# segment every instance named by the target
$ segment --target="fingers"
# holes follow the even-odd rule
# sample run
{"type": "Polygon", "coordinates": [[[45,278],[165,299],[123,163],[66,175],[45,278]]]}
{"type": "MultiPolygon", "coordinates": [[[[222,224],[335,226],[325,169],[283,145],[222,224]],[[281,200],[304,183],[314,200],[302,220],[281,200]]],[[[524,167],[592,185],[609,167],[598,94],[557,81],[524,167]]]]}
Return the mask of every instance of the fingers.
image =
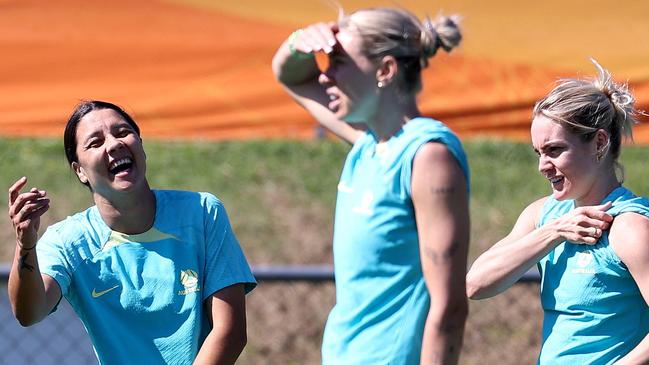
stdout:
{"type": "Polygon", "coordinates": [[[17,241],[24,247],[32,247],[36,244],[38,236],[38,231],[40,224],[40,218],[44,213],[48,211],[50,202],[49,198],[45,196],[45,192],[32,188],[30,192],[21,194],[15,199],[14,203],[10,208],[10,217],[14,228],[17,241]]]}
{"type": "Polygon", "coordinates": [[[24,177],[15,182],[9,190],[9,207],[8,211],[10,219],[14,228],[17,239],[21,242],[30,246],[34,244],[36,239],[41,217],[49,208],[50,199],[47,195],[46,191],[33,188],[26,192],[20,194],[20,190],[25,186],[27,179],[24,177]]]}
{"type": "Polygon", "coordinates": [[[612,217],[608,215],[600,217],[592,217],[584,216],[578,223],[579,226],[587,228],[592,227],[597,228],[601,230],[605,230],[609,229],[612,221],[612,217]],[[610,221],[607,219],[610,218],[610,221]]]}
{"type": "Polygon", "coordinates": [[[293,40],[293,47],[297,50],[304,53],[323,52],[328,54],[332,52],[334,47],[337,42],[334,32],[334,28],[331,24],[323,23],[316,23],[302,30],[298,36],[293,40]]]}
{"type": "Polygon", "coordinates": [[[609,223],[613,221],[613,217],[609,214],[605,212],[612,207],[612,203],[613,202],[609,201],[604,204],[596,206],[593,207],[593,210],[589,210],[590,216],[597,219],[603,220],[609,223]]]}
{"type": "Polygon", "coordinates": [[[24,187],[27,181],[27,178],[23,176],[19,179],[9,188],[8,193],[8,202],[9,206],[11,206],[19,194],[21,189],[24,187]]]}
{"type": "Polygon", "coordinates": [[[613,205],[609,202],[601,205],[581,207],[574,210],[571,213],[560,220],[559,228],[560,234],[564,239],[574,243],[584,244],[595,245],[603,235],[610,227],[614,217],[605,212],[613,205]]]}
{"type": "Polygon", "coordinates": [[[611,207],[611,203],[607,202],[606,204],[595,206],[582,207],[575,210],[575,214],[581,214],[585,217],[609,223],[613,222],[613,217],[605,211],[611,207]]]}
{"type": "Polygon", "coordinates": [[[603,211],[605,211],[612,207],[613,204],[612,201],[609,201],[605,203],[594,207],[595,208],[599,209],[603,211]]]}
{"type": "Polygon", "coordinates": [[[15,197],[9,207],[9,215],[12,220],[21,211],[27,206],[37,202],[41,203],[46,202],[49,204],[49,198],[44,190],[40,190],[33,188],[28,192],[23,193],[15,197]]]}
{"type": "Polygon", "coordinates": [[[579,233],[584,237],[589,237],[598,239],[602,236],[603,230],[599,228],[590,226],[592,227],[586,227],[579,233]]]}
{"type": "Polygon", "coordinates": [[[15,214],[13,219],[15,223],[19,224],[26,221],[35,219],[39,217],[49,209],[49,205],[50,201],[49,198],[40,198],[42,199],[33,200],[23,205],[22,209],[15,214]]]}

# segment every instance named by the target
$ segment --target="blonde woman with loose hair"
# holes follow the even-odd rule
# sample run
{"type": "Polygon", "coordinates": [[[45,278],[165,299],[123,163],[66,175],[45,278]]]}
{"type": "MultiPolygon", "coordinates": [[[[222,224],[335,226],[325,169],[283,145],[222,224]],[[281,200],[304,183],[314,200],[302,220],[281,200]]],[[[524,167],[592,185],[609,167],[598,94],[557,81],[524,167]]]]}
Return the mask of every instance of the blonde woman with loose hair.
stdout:
{"type": "Polygon", "coordinates": [[[649,364],[649,242],[649,200],[635,195],[622,185],[623,179],[619,158],[623,136],[631,137],[631,127],[637,122],[633,96],[625,85],[616,84],[609,73],[594,61],[599,76],[593,80],[566,79],[562,81],[534,107],[531,131],[533,147],[539,157],[538,171],[550,182],[552,194],[532,203],[523,211],[510,234],[480,256],[473,264],[467,276],[467,293],[471,299],[488,298],[503,292],[519,279],[527,270],[536,264],[541,274],[541,301],[544,312],[543,341],[538,364],[649,364]]]}
{"type": "Polygon", "coordinates": [[[421,71],[428,65],[428,61],[440,48],[450,52],[461,40],[457,17],[440,17],[434,21],[428,19],[421,21],[405,9],[371,8],[341,15],[337,22],[313,24],[290,35],[273,58],[273,71],[288,93],[322,125],[339,137],[353,145],[345,163],[338,187],[333,245],[336,286],[336,304],[329,315],[324,333],[322,352],[323,364],[452,364],[458,361],[468,307],[465,289],[465,278],[469,233],[468,195],[469,173],[465,154],[458,138],[441,122],[420,116],[416,96],[421,87],[421,71]],[[313,56],[318,52],[327,53],[330,64],[326,70],[320,70],[313,56]]]}

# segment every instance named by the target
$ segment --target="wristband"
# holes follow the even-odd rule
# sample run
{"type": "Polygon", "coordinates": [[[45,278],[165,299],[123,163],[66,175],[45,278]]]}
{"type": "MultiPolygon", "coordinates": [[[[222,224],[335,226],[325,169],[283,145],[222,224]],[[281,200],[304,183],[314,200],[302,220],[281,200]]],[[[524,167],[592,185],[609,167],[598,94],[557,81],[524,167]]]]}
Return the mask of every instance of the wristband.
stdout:
{"type": "Polygon", "coordinates": [[[299,29],[291,33],[291,34],[288,38],[288,46],[291,56],[296,58],[299,59],[310,59],[314,58],[314,54],[312,53],[306,53],[295,49],[294,44],[295,38],[301,34],[304,30],[303,29],[299,29]]]}
{"type": "Polygon", "coordinates": [[[17,242],[17,244],[20,248],[21,250],[25,251],[29,251],[34,249],[37,245],[38,244],[35,244],[31,247],[30,248],[26,248],[19,242],[17,242]]]}

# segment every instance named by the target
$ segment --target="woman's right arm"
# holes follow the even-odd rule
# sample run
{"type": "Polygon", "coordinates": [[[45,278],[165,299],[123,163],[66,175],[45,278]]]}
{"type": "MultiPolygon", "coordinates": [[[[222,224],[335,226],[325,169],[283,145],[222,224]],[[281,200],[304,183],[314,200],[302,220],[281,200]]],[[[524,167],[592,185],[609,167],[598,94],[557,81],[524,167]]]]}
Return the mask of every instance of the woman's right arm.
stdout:
{"type": "Polygon", "coordinates": [[[560,243],[567,240],[574,243],[589,244],[595,244],[604,230],[608,229],[613,218],[604,212],[610,207],[612,203],[596,206],[583,207],[575,209],[568,214],[537,228],[540,213],[546,198],[542,198],[529,205],[521,214],[511,232],[505,237],[477,258],[467,275],[467,296],[472,299],[482,299],[494,296],[506,290],[521,278],[523,274],[539,261],[560,243]]]}
{"type": "Polygon", "coordinates": [[[324,52],[331,55],[337,43],[335,35],[337,29],[335,23],[316,23],[293,33],[279,48],[272,60],[272,68],[275,76],[292,98],[305,109],[324,127],[342,139],[352,144],[361,136],[363,132],[338,119],[328,107],[329,99],[324,86],[319,83],[318,78],[322,72],[319,68],[315,58],[315,52],[324,52]]]}
{"type": "Polygon", "coordinates": [[[27,179],[23,176],[9,188],[9,215],[13,225],[16,237],[16,247],[8,283],[8,293],[14,315],[21,325],[28,326],[37,323],[50,313],[60,298],[61,293],[57,283],[49,276],[40,274],[35,248],[38,240],[38,230],[40,222],[40,216],[49,209],[49,199],[44,191],[34,188],[21,194],[20,190],[27,184],[27,179]]]}

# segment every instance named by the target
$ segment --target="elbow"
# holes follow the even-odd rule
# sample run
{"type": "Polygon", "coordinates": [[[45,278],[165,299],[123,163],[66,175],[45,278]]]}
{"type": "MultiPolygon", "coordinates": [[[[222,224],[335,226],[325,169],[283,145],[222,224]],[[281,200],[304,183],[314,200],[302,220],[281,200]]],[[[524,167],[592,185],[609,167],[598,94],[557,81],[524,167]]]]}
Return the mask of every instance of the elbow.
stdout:
{"type": "Polygon", "coordinates": [[[279,54],[279,50],[278,52],[273,58],[271,62],[271,67],[275,80],[282,84],[284,84],[282,74],[283,65],[286,61],[280,58],[282,57],[279,54]]]}
{"type": "Polygon", "coordinates": [[[29,327],[37,323],[38,323],[38,321],[34,321],[30,319],[20,317],[16,317],[19,324],[23,327],[29,327]]]}
{"type": "Polygon", "coordinates": [[[280,79],[280,67],[278,64],[278,60],[277,62],[276,57],[274,57],[271,63],[271,66],[272,72],[276,81],[281,82],[280,79]]]}
{"type": "Polygon", "coordinates": [[[236,337],[234,340],[235,343],[233,344],[238,350],[239,348],[239,352],[243,351],[243,350],[247,344],[247,333],[245,329],[245,327],[236,337]]]}
{"type": "Polygon", "coordinates": [[[461,300],[459,299],[442,308],[437,308],[431,307],[429,317],[440,331],[447,333],[459,331],[463,330],[464,326],[469,314],[469,307],[468,302],[464,296],[461,300]]]}
{"type": "Polygon", "coordinates": [[[478,299],[480,299],[480,287],[478,283],[469,275],[467,275],[466,282],[466,294],[468,298],[473,300],[478,299]]]}
{"type": "Polygon", "coordinates": [[[486,294],[486,288],[476,275],[469,271],[466,277],[466,294],[469,299],[474,300],[484,299],[490,297],[490,296],[486,294]]]}
{"type": "Polygon", "coordinates": [[[34,306],[33,303],[27,303],[24,301],[16,300],[18,299],[12,297],[10,292],[10,299],[11,309],[14,317],[17,321],[22,327],[28,327],[33,325],[41,321],[46,315],[41,313],[39,309],[34,306]]]}
{"type": "Polygon", "coordinates": [[[247,332],[245,326],[242,328],[238,328],[230,331],[227,336],[228,340],[227,342],[229,347],[231,348],[233,352],[240,354],[243,350],[247,344],[247,332]]]}
{"type": "Polygon", "coordinates": [[[18,322],[22,327],[28,327],[33,325],[39,322],[43,318],[38,318],[38,317],[30,313],[13,308],[12,307],[14,316],[18,322]]]}

